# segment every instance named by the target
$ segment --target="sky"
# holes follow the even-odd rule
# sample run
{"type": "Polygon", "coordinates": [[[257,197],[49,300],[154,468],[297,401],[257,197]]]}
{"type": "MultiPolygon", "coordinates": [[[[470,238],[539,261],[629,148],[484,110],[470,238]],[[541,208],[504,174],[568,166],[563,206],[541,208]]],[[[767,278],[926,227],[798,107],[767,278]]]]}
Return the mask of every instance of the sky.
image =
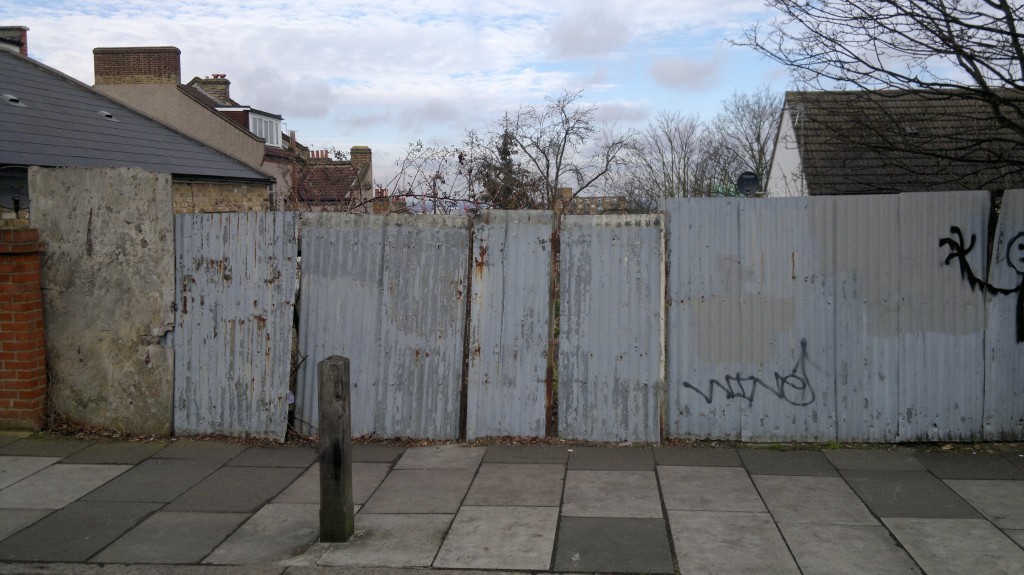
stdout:
{"type": "Polygon", "coordinates": [[[47,0],[0,0],[0,22],[29,27],[29,56],[92,86],[94,47],[175,46],[181,50],[182,80],[223,72],[231,82],[231,97],[241,104],[284,116],[285,131],[296,130],[298,140],[314,149],[371,146],[376,180],[386,179],[411,142],[458,144],[468,127],[485,133],[505,113],[569,90],[583,90],[582,102],[597,106],[597,120],[622,129],[640,129],[660,111],[694,114],[709,120],[735,92],[752,92],[767,84],[778,93],[789,87],[786,71],[748,49],[734,46],[728,41],[741,38],[745,28],[774,17],[759,0],[400,0],[305,2],[273,2],[258,0],[88,0],[63,2],[47,0]]]}

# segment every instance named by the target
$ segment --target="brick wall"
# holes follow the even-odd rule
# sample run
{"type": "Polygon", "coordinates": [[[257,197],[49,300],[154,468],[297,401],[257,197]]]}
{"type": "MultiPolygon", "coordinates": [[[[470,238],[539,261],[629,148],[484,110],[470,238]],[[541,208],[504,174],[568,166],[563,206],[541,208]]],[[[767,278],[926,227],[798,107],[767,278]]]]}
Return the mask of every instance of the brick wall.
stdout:
{"type": "Polygon", "coordinates": [[[173,187],[173,207],[175,213],[200,213],[264,211],[269,210],[269,191],[266,185],[253,185],[202,183],[174,182],[173,187]]]}
{"type": "Polygon", "coordinates": [[[42,245],[38,239],[38,229],[0,229],[0,428],[37,428],[42,426],[46,408],[46,358],[40,273],[42,245]]]}
{"type": "Polygon", "coordinates": [[[175,47],[160,47],[94,48],[94,62],[95,84],[181,84],[180,59],[180,50],[175,47]]]}

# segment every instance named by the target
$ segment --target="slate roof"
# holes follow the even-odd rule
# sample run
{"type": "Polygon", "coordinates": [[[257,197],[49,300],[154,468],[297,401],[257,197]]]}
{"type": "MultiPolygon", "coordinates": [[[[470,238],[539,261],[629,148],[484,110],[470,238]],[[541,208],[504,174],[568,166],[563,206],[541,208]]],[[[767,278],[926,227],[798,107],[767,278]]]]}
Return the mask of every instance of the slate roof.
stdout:
{"type": "Polygon", "coordinates": [[[0,93],[17,97],[21,105],[14,105],[0,98],[0,164],[59,167],[136,167],[177,176],[271,182],[270,176],[182,134],[93,90],[88,86],[62,73],[23,56],[0,49],[0,93]]]}
{"type": "Polygon", "coordinates": [[[354,185],[359,176],[359,171],[348,162],[318,163],[314,160],[310,160],[308,164],[302,167],[298,176],[297,195],[299,201],[312,204],[341,202],[353,198],[354,185]]]}
{"type": "MultiPolygon", "coordinates": [[[[785,101],[792,120],[808,190],[811,195],[830,194],[889,193],[908,191],[1003,189],[1024,187],[1024,138],[1009,129],[1000,127],[987,103],[963,97],[963,92],[950,90],[939,94],[908,91],[842,92],[787,92],[785,101]]],[[[1024,95],[1006,90],[1002,95],[1024,106],[1024,95]]]]}

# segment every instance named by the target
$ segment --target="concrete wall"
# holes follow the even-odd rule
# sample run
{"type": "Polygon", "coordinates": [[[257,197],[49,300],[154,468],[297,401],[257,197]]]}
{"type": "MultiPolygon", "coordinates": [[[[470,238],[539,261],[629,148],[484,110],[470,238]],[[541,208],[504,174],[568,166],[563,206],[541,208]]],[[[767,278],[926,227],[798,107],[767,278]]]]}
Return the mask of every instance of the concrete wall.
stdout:
{"type": "Polygon", "coordinates": [[[192,137],[255,168],[261,168],[264,155],[264,142],[225,118],[203,106],[179,90],[176,84],[101,84],[93,87],[98,91],[138,110],[192,137]]]}
{"type": "Polygon", "coordinates": [[[169,433],[172,419],[172,360],[169,334],[173,328],[174,258],[171,176],[134,169],[59,169],[29,168],[29,188],[33,199],[31,224],[39,230],[41,240],[47,244],[42,271],[51,407],[76,423],[138,434],[169,433]]]}

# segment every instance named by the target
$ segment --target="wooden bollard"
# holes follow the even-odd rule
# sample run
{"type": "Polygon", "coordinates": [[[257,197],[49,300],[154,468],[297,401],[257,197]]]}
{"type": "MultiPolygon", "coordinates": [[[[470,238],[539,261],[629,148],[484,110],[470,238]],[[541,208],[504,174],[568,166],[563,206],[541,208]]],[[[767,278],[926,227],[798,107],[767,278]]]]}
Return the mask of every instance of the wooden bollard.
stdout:
{"type": "Polygon", "coordinates": [[[354,532],[354,509],[352,483],[350,376],[348,358],[332,356],[317,363],[317,375],[319,390],[319,452],[320,474],[320,541],[325,542],[347,542],[354,532]]]}

